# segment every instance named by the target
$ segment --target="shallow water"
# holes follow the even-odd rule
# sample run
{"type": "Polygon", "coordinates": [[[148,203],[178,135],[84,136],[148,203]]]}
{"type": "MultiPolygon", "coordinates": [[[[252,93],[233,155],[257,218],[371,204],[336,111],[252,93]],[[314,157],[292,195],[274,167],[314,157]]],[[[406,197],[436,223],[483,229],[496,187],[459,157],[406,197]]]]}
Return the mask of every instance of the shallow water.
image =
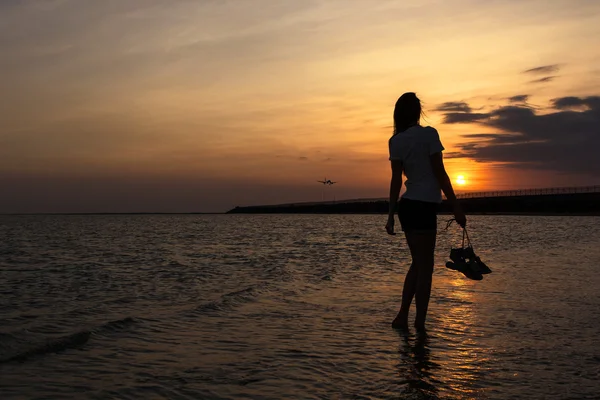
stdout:
{"type": "Polygon", "coordinates": [[[157,399],[282,399],[286,398],[377,399],[597,399],[600,392],[600,350],[595,341],[600,333],[600,305],[598,263],[600,259],[600,217],[549,217],[471,216],[469,230],[476,251],[494,272],[478,283],[444,267],[450,246],[459,243],[459,230],[440,231],[427,337],[400,334],[388,326],[397,310],[409,257],[402,235],[391,237],[384,233],[385,216],[305,215],[142,215],[130,216],[0,216],[0,398],[157,399]]]}

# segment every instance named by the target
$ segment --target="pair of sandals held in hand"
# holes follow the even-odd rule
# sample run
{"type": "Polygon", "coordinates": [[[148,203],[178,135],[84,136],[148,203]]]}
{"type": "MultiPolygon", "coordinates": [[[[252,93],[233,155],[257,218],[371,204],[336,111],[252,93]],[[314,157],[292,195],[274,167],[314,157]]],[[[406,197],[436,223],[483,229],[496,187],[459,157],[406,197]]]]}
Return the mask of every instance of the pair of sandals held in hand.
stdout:
{"type": "MultiPolygon", "coordinates": [[[[461,272],[468,278],[474,280],[482,280],[484,275],[492,272],[491,270],[475,253],[467,232],[466,227],[463,228],[462,248],[451,248],[450,255],[451,260],[446,263],[447,268],[461,272]],[[465,248],[465,237],[468,245],[465,248]]],[[[448,221],[446,229],[451,225],[454,219],[448,221]]]]}

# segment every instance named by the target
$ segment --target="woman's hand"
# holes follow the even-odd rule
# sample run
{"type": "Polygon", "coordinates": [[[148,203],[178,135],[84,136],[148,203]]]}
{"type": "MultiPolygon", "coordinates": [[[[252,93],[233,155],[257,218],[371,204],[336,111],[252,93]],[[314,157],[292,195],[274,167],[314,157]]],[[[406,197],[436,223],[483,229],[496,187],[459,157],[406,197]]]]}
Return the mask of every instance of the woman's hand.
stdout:
{"type": "Polygon", "coordinates": [[[395,235],[394,228],[395,221],[394,220],[394,216],[393,214],[388,217],[388,220],[385,227],[386,230],[389,235],[395,235]]]}
{"type": "Polygon", "coordinates": [[[454,216],[457,223],[463,228],[465,228],[467,222],[466,217],[466,216],[463,211],[459,204],[457,203],[454,207],[454,216]]]}

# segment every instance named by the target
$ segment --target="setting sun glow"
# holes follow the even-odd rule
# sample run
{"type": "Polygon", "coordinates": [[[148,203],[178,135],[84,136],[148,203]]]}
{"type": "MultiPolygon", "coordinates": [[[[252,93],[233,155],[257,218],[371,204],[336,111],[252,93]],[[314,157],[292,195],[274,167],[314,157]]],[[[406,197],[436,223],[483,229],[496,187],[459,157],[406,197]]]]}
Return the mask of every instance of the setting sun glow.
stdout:
{"type": "Polygon", "coordinates": [[[600,106],[600,45],[600,0],[552,0],[358,1],[336,0],[289,1],[275,0],[184,1],[0,0],[0,45],[2,49],[0,87],[10,100],[0,102],[0,188],[0,215],[26,213],[226,212],[238,206],[290,204],[325,201],[323,189],[339,201],[388,198],[390,181],[389,140],[394,133],[393,113],[397,99],[405,92],[415,92],[423,104],[421,124],[435,129],[443,146],[444,167],[457,192],[481,192],[520,189],[600,185],[600,166],[598,159],[600,106]],[[557,132],[576,130],[577,140],[566,141],[557,132]],[[325,177],[338,183],[331,187],[315,182],[325,177]]]}

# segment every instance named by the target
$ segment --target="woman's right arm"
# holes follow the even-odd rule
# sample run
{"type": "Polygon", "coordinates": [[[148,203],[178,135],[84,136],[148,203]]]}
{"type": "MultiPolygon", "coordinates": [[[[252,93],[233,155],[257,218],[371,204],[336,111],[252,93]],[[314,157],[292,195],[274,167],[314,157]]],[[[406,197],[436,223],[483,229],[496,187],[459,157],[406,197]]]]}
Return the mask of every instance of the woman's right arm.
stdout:
{"type": "Polygon", "coordinates": [[[430,156],[430,160],[433,172],[442,190],[450,204],[452,205],[453,211],[456,221],[460,226],[465,227],[466,223],[466,217],[457,199],[452,186],[451,181],[445,169],[442,152],[438,152],[430,156]]]}
{"type": "Polygon", "coordinates": [[[386,226],[386,231],[390,234],[394,234],[394,214],[395,214],[401,189],[402,183],[403,163],[398,160],[392,160],[391,163],[392,171],[392,175],[390,183],[389,202],[389,209],[388,220],[386,226]]]}

